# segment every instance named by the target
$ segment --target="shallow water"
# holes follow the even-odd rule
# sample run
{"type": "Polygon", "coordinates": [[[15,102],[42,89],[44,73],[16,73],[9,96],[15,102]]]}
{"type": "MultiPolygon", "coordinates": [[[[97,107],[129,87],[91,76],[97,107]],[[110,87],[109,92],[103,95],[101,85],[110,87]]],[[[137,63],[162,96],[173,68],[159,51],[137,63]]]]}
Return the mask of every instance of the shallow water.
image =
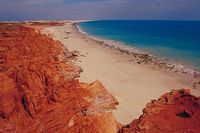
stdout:
{"type": "Polygon", "coordinates": [[[127,45],[135,47],[146,51],[155,55],[173,60],[173,61],[181,63],[194,69],[200,71],[200,21],[162,21],[154,20],[156,21],[146,20],[114,20],[110,21],[95,21],[85,22],[79,23],[80,28],[91,36],[122,42],[127,45]]]}

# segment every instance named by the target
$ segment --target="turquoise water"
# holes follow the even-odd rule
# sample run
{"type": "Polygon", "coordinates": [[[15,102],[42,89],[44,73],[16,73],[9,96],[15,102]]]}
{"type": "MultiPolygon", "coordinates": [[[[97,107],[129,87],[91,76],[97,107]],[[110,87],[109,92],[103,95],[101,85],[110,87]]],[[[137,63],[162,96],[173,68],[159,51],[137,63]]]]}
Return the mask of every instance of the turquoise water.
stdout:
{"type": "Polygon", "coordinates": [[[111,40],[119,41],[124,43],[127,45],[131,46],[147,51],[152,54],[169,59],[181,63],[190,67],[196,70],[200,71],[200,21],[174,21],[142,20],[112,20],[108,21],[95,21],[85,22],[79,23],[80,28],[84,31],[93,36],[111,40]]]}

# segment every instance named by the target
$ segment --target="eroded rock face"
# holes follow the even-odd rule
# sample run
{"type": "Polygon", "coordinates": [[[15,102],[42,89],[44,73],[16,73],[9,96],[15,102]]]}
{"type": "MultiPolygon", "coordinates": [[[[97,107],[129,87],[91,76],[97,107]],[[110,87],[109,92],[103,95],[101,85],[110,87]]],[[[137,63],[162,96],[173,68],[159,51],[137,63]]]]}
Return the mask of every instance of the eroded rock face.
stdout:
{"type": "Polygon", "coordinates": [[[157,100],[153,100],[152,102],[148,103],[146,107],[143,111],[143,114],[139,119],[135,120],[130,124],[123,128],[121,132],[134,133],[199,133],[200,131],[200,99],[196,97],[191,95],[188,90],[174,90],[173,92],[167,93],[162,96],[157,100]]]}
{"type": "MultiPolygon", "coordinates": [[[[0,26],[0,132],[25,132],[29,133],[34,132],[46,132],[50,133],[57,132],[85,132],[89,133],[98,132],[102,133],[106,132],[110,133],[113,132],[117,132],[120,126],[116,121],[112,114],[112,111],[118,103],[116,99],[111,95],[99,81],[89,84],[85,83],[81,83],[75,78],[79,76],[81,69],[68,60],[64,61],[59,58],[59,56],[63,51],[60,43],[44,35],[41,35],[39,32],[32,29],[17,25],[10,25],[4,24],[0,26]]],[[[65,48],[65,53],[68,52],[65,48]]]]}

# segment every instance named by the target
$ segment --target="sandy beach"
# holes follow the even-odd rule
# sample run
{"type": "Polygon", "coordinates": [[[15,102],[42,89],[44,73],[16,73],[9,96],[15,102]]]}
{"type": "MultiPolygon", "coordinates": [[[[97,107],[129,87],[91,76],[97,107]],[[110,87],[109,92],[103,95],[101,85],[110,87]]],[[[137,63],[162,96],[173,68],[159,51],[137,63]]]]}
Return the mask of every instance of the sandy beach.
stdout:
{"type": "MultiPolygon", "coordinates": [[[[180,89],[184,88],[186,89],[193,88],[193,84],[196,80],[192,74],[174,72],[148,64],[140,64],[134,56],[114,50],[101,44],[100,42],[96,41],[89,37],[79,32],[74,23],[69,21],[63,26],[57,26],[45,28],[44,31],[52,36],[56,40],[60,41],[70,50],[78,50],[80,53],[80,55],[75,63],[79,65],[83,70],[81,74],[80,81],[85,82],[92,82],[98,79],[103,83],[108,90],[110,92],[116,97],[119,102],[119,104],[114,114],[118,121],[122,123],[130,123],[133,119],[138,117],[142,114],[142,110],[148,102],[149,102],[153,99],[157,99],[161,95],[174,89],[180,89]]],[[[191,89],[192,94],[200,96],[200,90],[199,85],[196,89],[191,89]]]]}

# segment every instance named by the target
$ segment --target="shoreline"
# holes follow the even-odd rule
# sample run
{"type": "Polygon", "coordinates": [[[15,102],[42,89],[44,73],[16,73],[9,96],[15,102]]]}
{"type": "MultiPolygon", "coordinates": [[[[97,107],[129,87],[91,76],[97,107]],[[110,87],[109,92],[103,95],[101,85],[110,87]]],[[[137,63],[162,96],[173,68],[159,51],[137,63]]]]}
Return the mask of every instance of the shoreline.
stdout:
{"type": "MultiPolygon", "coordinates": [[[[78,50],[80,53],[80,55],[75,63],[79,65],[84,70],[81,74],[80,81],[83,82],[92,82],[97,79],[101,81],[106,87],[108,91],[112,93],[117,99],[119,101],[119,105],[114,113],[115,116],[119,122],[124,123],[130,123],[133,119],[138,117],[142,114],[142,110],[149,101],[153,99],[157,98],[164,93],[168,92],[172,89],[192,88],[194,82],[199,81],[199,78],[194,79],[194,76],[187,73],[179,73],[168,70],[164,68],[157,68],[154,64],[142,63],[138,63],[137,58],[132,55],[126,53],[122,53],[112,48],[104,46],[101,42],[95,40],[79,32],[77,28],[73,25],[77,22],[71,22],[71,21],[63,26],[49,27],[44,29],[48,35],[50,33],[54,39],[60,41],[70,50],[78,50]]],[[[199,90],[200,86],[198,85],[196,89],[191,89],[192,93],[196,95],[200,96],[199,90]]]]}
{"type": "Polygon", "coordinates": [[[126,45],[125,43],[113,40],[110,40],[98,37],[95,37],[82,30],[80,26],[77,24],[81,22],[78,22],[73,25],[76,26],[79,32],[100,43],[100,44],[123,53],[137,57],[138,57],[138,61],[141,63],[149,63],[157,66],[162,68],[172,70],[170,71],[176,72],[187,73],[192,74],[197,77],[200,77],[200,73],[198,70],[194,70],[194,69],[184,65],[179,62],[180,63],[173,63],[175,62],[174,60],[163,57],[156,56],[148,52],[146,52],[142,50],[132,46],[126,45]]]}

